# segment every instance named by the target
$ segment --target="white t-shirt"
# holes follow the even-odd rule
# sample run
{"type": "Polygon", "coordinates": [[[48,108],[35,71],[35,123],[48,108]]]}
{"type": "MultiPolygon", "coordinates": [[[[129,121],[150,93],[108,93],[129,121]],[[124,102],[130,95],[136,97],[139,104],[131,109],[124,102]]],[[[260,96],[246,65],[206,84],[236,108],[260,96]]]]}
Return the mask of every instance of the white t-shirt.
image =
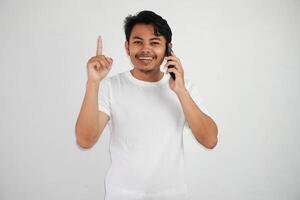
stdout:
{"type": "MultiPolygon", "coordinates": [[[[111,77],[108,77],[101,81],[99,92],[99,110],[110,116],[109,129],[110,127],[110,147],[111,165],[106,176],[105,181],[106,191],[105,200],[184,200],[189,199],[187,186],[184,175],[183,138],[183,130],[184,126],[188,126],[179,100],[175,93],[169,87],[169,81],[170,75],[164,74],[163,78],[156,82],[149,82],[136,79],[129,70],[111,77]]],[[[202,102],[195,86],[189,81],[185,79],[185,85],[196,104],[201,108],[200,102],[202,102]]]]}

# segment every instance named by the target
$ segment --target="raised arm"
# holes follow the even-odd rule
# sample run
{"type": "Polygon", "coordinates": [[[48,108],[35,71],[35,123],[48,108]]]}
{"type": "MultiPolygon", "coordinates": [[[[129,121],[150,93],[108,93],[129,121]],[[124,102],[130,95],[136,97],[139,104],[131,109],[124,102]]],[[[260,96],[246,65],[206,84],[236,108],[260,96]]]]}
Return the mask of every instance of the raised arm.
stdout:
{"type": "Polygon", "coordinates": [[[88,60],[87,66],[88,78],[86,85],[86,90],[83,102],[77,120],[75,128],[77,144],[83,148],[91,148],[97,141],[109,120],[109,116],[103,112],[99,111],[98,104],[98,97],[99,87],[103,79],[104,79],[111,69],[113,61],[111,58],[102,55],[102,40],[101,36],[99,36],[97,44],[96,56],[92,57],[88,60]]]}

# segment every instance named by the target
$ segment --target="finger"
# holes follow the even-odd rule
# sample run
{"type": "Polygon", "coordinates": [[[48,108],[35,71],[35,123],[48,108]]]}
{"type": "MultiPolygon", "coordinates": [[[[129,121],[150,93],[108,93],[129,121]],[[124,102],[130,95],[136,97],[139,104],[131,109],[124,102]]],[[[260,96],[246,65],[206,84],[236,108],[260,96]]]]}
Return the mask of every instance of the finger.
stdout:
{"type": "Polygon", "coordinates": [[[95,56],[90,59],[91,60],[95,60],[104,61],[104,63],[109,63],[109,60],[107,59],[108,58],[103,55],[97,55],[99,56],[95,56]]]}
{"type": "Polygon", "coordinates": [[[179,71],[175,68],[168,68],[167,71],[167,73],[173,72],[176,76],[176,77],[180,75],[179,71]]]}
{"type": "Polygon", "coordinates": [[[110,65],[106,68],[109,70],[111,70],[112,66],[113,65],[110,65]]]}
{"type": "Polygon", "coordinates": [[[93,60],[98,58],[98,56],[94,56],[89,59],[89,60],[93,60]]]}
{"type": "Polygon", "coordinates": [[[89,59],[89,62],[95,62],[95,61],[100,63],[101,60],[104,60],[100,58],[102,57],[95,56],[97,57],[93,57],[89,59]]]}
{"type": "Polygon", "coordinates": [[[167,58],[167,63],[171,61],[177,62],[178,64],[178,69],[181,71],[183,71],[182,65],[180,59],[178,57],[172,56],[167,58]]]}
{"type": "Polygon", "coordinates": [[[99,70],[101,67],[101,63],[97,60],[92,61],[90,63],[90,67],[91,65],[94,69],[99,70]]]}
{"type": "Polygon", "coordinates": [[[181,64],[176,63],[178,62],[172,61],[170,61],[165,64],[165,68],[170,67],[168,66],[173,66],[175,68],[180,72],[183,72],[183,70],[180,65],[181,64]]]}
{"type": "Polygon", "coordinates": [[[176,61],[180,62],[180,59],[174,56],[168,56],[166,57],[165,57],[167,61],[176,61]]]}
{"type": "MultiPolygon", "coordinates": [[[[175,54],[174,51],[170,51],[170,55],[169,56],[175,56],[175,54]]],[[[167,57],[168,57],[168,56],[167,57]]]]}
{"type": "Polygon", "coordinates": [[[113,59],[109,57],[107,57],[107,59],[110,65],[112,65],[113,61],[113,59]]]}
{"type": "Polygon", "coordinates": [[[174,61],[168,61],[165,65],[165,67],[167,67],[171,65],[174,65],[174,67],[179,68],[177,67],[178,63],[174,61]]]}
{"type": "Polygon", "coordinates": [[[167,70],[168,74],[169,72],[173,72],[176,73],[174,72],[178,73],[178,70],[175,68],[168,68],[167,70]]]}
{"type": "Polygon", "coordinates": [[[98,58],[102,60],[105,60],[108,64],[112,64],[112,60],[111,62],[112,59],[103,55],[98,55],[100,56],[95,56],[98,58]]]}
{"type": "Polygon", "coordinates": [[[97,48],[96,55],[99,56],[97,55],[102,55],[102,47],[103,49],[102,44],[102,39],[101,35],[99,35],[97,43],[97,48]]]}
{"type": "Polygon", "coordinates": [[[92,63],[94,62],[99,64],[100,66],[98,67],[103,68],[105,67],[110,64],[104,59],[94,58],[92,58],[92,60],[91,58],[89,62],[92,63]]]}
{"type": "Polygon", "coordinates": [[[107,60],[103,59],[101,60],[99,60],[103,68],[108,68],[106,67],[110,64],[109,63],[107,60]]]}
{"type": "Polygon", "coordinates": [[[108,69],[112,64],[112,59],[103,55],[101,56],[104,58],[105,62],[105,66],[104,67],[108,69]]]}
{"type": "Polygon", "coordinates": [[[108,57],[107,57],[103,55],[103,57],[109,64],[109,60],[108,57]]]}

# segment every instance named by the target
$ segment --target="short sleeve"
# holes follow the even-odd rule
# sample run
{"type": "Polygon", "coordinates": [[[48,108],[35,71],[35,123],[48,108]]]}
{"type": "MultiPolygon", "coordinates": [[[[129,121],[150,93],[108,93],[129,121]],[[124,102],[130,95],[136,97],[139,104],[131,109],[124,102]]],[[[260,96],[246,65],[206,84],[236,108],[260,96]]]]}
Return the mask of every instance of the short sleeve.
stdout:
{"type": "MultiPolygon", "coordinates": [[[[186,80],[186,87],[190,95],[195,103],[196,103],[200,110],[206,114],[207,114],[207,111],[205,107],[205,103],[203,98],[200,94],[199,90],[196,84],[195,84],[189,80],[186,80]]],[[[185,119],[185,127],[189,127],[187,122],[185,119]]]]}
{"type": "Polygon", "coordinates": [[[105,113],[110,117],[111,117],[111,100],[110,87],[109,80],[107,79],[105,79],[100,82],[98,97],[99,112],[100,111],[101,111],[105,113]]]}

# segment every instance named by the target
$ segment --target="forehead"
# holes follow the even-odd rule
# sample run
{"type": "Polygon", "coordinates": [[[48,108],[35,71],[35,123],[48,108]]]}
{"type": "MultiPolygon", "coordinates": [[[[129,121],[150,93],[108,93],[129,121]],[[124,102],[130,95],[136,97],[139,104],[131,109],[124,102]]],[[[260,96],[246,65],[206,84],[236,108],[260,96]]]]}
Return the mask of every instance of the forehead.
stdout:
{"type": "Polygon", "coordinates": [[[146,40],[152,39],[154,38],[158,38],[163,41],[165,41],[165,39],[162,35],[158,36],[157,37],[154,33],[154,29],[153,25],[143,24],[135,24],[131,32],[130,38],[138,37],[143,39],[146,40]]]}

